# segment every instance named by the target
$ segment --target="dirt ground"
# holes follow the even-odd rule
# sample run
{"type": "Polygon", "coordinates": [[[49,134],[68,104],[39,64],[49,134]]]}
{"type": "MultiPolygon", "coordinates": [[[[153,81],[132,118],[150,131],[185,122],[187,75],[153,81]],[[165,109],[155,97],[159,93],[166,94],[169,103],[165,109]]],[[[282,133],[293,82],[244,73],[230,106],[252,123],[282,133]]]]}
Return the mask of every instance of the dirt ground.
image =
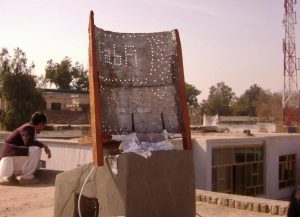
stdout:
{"type": "Polygon", "coordinates": [[[32,185],[18,185],[6,186],[0,185],[0,217],[33,217],[37,216],[44,217],[53,217],[54,206],[55,178],[57,171],[47,171],[41,170],[37,172],[36,177],[42,181],[38,184],[32,185]]]}
{"type": "MultiPolygon", "coordinates": [[[[41,170],[37,172],[36,177],[42,181],[38,184],[32,185],[18,185],[6,186],[0,185],[0,217],[33,217],[37,216],[44,217],[53,217],[54,209],[55,178],[56,174],[58,174],[58,171],[41,170]]],[[[196,205],[197,208],[196,213],[196,217],[241,217],[239,216],[248,217],[270,217],[270,214],[266,214],[241,210],[220,206],[198,202],[196,205]]]]}

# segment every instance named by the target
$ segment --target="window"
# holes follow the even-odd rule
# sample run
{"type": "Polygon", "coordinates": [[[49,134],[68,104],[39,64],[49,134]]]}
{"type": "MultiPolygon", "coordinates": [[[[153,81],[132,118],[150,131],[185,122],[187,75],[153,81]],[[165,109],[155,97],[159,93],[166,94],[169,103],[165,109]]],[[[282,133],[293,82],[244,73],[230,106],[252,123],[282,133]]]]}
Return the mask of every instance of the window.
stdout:
{"type": "Polygon", "coordinates": [[[253,196],[265,193],[264,192],[264,148],[261,144],[260,146],[246,146],[234,148],[216,148],[212,150],[212,190],[219,192],[253,196]]]}
{"type": "Polygon", "coordinates": [[[290,155],[279,156],[279,187],[280,189],[295,185],[295,180],[296,162],[296,155],[294,154],[290,155]]]}
{"type": "Polygon", "coordinates": [[[51,110],[61,110],[61,103],[51,103],[51,110]]]}

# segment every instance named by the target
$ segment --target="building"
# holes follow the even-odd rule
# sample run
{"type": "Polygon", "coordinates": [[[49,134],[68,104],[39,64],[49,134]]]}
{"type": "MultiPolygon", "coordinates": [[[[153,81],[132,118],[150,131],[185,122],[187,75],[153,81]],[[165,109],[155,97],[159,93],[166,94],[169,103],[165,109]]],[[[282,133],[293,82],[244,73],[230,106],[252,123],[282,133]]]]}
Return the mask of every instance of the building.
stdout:
{"type": "MultiPolygon", "coordinates": [[[[46,104],[45,106],[46,110],[51,111],[65,111],[63,110],[72,111],[89,111],[89,92],[87,91],[71,90],[49,89],[43,89],[42,91],[44,99],[46,104]]],[[[5,102],[4,100],[0,98],[0,113],[4,111],[5,111],[5,102]]]]}
{"type": "Polygon", "coordinates": [[[76,111],[89,111],[89,92],[87,91],[70,90],[50,89],[43,89],[43,94],[46,104],[46,110],[50,111],[59,111],[63,110],[76,111]]]}
{"type": "MultiPolygon", "coordinates": [[[[45,102],[45,109],[44,111],[48,117],[48,123],[55,124],[89,124],[89,112],[90,108],[89,99],[89,92],[87,91],[70,90],[50,89],[43,89],[42,92],[45,102]]],[[[3,115],[5,111],[5,101],[0,98],[0,115],[3,115]]]]}
{"type": "Polygon", "coordinates": [[[289,198],[296,185],[300,180],[300,174],[298,170],[300,167],[300,135],[279,134],[266,134],[265,135],[254,137],[233,137],[227,136],[222,138],[218,137],[212,138],[204,138],[200,136],[194,137],[193,145],[196,181],[196,188],[211,191],[268,198],[275,199],[289,198]]]}
{"type": "Polygon", "coordinates": [[[43,89],[43,94],[45,101],[45,108],[46,108],[45,112],[48,118],[48,122],[52,124],[69,124],[67,125],[76,124],[89,124],[89,113],[90,109],[89,100],[89,95],[88,91],[69,90],[49,89],[43,89]]]}

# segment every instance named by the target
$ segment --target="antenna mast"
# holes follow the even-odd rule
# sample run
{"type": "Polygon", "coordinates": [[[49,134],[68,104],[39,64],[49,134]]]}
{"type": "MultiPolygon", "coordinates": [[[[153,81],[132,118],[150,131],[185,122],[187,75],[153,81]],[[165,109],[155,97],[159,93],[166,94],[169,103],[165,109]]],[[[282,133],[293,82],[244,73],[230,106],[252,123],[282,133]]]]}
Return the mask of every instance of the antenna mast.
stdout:
{"type": "Polygon", "coordinates": [[[283,40],[284,65],[284,87],[282,100],[283,114],[283,125],[292,126],[298,124],[299,120],[297,113],[298,113],[299,101],[298,93],[297,66],[295,35],[296,13],[294,10],[294,7],[296,3],[296,0],[284,0],[284,4],[285,12],[283,23],[285,28],[285,37],[283,40]]]}

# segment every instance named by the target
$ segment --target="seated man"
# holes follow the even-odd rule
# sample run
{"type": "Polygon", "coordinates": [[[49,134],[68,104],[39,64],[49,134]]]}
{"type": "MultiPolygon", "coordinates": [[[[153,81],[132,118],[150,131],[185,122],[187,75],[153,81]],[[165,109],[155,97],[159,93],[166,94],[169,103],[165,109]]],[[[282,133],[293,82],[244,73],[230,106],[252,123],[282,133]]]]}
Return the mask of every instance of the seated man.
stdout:
{"type": "Polygon", "coordinates": [[[48,146],[36,140],[36,134],[38,134],[42,131],[45,126],[47,122],[47,118],[43,113],[39,112],[35,112],[31,117],[30,122],[24,124],[15,130],[10,134],[5,142],[1,156],[0,167],[0,184],[6,184],[13,180],[14,180],[15,176],[20,183],[25,184],[32,184],[37,183],[40,181],[33,176],[34,172],[39,168],[39,164],[41,155],[41,150],[43,147],[49,159],[51,156],[51,152],[48,146]],[[25,156],[27,157],[20,157],[25,156]]]}

